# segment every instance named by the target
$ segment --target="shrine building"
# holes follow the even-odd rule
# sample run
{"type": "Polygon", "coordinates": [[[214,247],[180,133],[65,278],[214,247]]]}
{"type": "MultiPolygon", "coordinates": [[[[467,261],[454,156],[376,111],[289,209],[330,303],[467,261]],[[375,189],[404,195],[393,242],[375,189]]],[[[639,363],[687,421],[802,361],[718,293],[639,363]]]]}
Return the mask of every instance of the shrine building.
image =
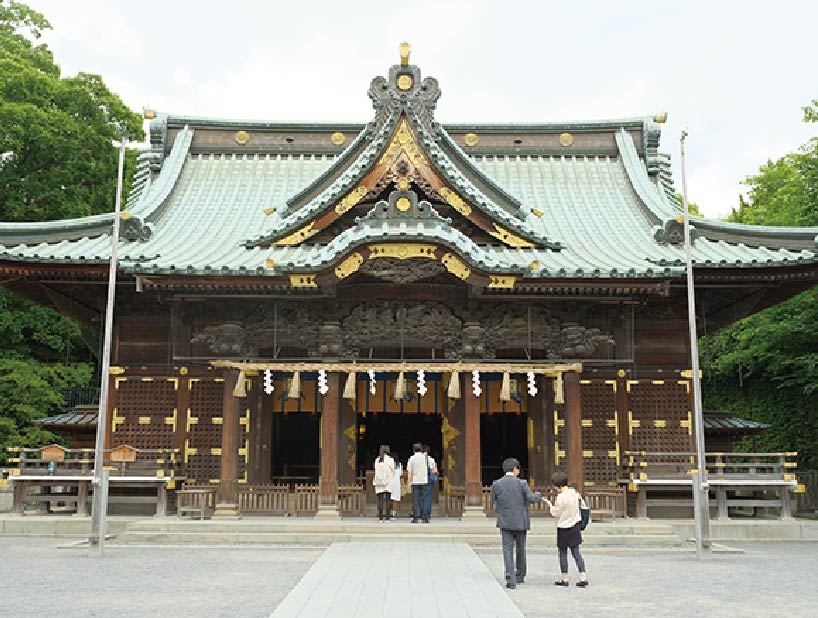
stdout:
{"type": "MultiPolygon", "coordinates": [[[[178,465],[190,484],[216,486],[222,513],[239,511],[239,495],[256,487],[292,483],[315,486],[323,512],[336,510],[341,488],[362,486],[380,445],[388,443],[404,464],[415,441],[428,444],[441,469],[440,495],[462,493],[465,509],[482,509],[483,487],[500,475],[503,458],[518,457],[531,484],[542,486],[558,467],[587,490],[617,484],[624,451],[688,452],[694,448],[682,215],[667,156],[658,150],[664,114],[598,121],[531,124],[439,124],[434,117],[441,86],[410,62],[408,45],[402,45],[400,61],[368,86],[374,113],[367,124],[253,122],[159,114],[150,124],[150,148],[141,153],[122,217],[106,445],[179,450],[178,465]]],[[[693,254],[699,328],[709,332],[792,296],[818,281],[817,229],[748,226],[692,217],[693,254]]],[[[112,235],[113,213],[70,220],[0,224],[0,272],[8,289],[80,321],[91,349],[99,349],[112,235]]]]}

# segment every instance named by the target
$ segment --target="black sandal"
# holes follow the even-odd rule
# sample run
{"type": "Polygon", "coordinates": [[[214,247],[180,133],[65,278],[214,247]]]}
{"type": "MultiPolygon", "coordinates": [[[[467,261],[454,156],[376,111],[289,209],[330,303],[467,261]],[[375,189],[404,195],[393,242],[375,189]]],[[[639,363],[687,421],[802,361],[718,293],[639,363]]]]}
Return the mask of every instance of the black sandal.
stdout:
{"type": "Polygon", "coordinates": [[[566,587],[570,585],[568,581],[560,580],[556,581],[554,583],[555,586],[561,586],[566,587]]]}
{"type": "Polygon", "coordinates": [[[578,581],[576,584],[577,587],[586,587],[589,585],[588,580],[580,580],[582,581],[578,581]]]}

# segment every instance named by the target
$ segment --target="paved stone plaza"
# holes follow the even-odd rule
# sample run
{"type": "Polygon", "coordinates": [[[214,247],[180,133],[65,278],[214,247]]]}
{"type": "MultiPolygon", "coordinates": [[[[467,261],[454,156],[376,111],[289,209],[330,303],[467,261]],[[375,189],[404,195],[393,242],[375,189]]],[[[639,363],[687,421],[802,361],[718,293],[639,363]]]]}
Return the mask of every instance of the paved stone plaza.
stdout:
{"type": "Polygon", "coordinates": [[[463,544],[363,543],[337,544],[328,549],[305,547],[139,547],[111,548],[101,560],[90,558],[86,549],[57,549],[64,540],[0,537],[0,617],[32,618],[56,614],[70,618],[108,617],[133,618],[155,615],[184,618],[280,618],[284,616],[382,616],[397,617],[523,616],[527,618],[598,617],[704,617],[756,618],[785,615],[789,618],[813,617],[818,603],[818,589],[811,580],[818,567],[818,544],[805,543],[740,545],[743,554],[717,554],[705,563],[698,563],[692,554],[675,551],[640,553],[596,549],[587,552],[590,588],[555,588],[556,558],[554,551],[530,553],[527,582],[511,592],[502,587],[502,559],[498,549],[478,549],[476,553],[463,544]],[[406,577],[411,566],[418,566],[416,577],[406,577]]]}

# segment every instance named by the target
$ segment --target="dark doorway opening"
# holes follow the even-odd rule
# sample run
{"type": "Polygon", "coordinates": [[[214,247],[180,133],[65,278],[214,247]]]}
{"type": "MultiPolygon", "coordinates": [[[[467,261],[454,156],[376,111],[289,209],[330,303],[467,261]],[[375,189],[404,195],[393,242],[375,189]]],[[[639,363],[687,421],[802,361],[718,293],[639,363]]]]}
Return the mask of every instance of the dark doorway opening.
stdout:
{"type": "Polygon", "coordinates": [[[358,427],[359,435],[357,456],[359,477],[365,476],[367,470],[373,469],[374,461],[378,454],[380,445],[385,444],[389,445],[392,453],[397,455],[404,468],[408,459],[412,454],[413,443],[429,444],[431,452],[440,469],[442,457],[441,417],[436,414],[370,414],[366,415],[358,414],[358,427]]]}
{"type": "Polygon", "coordinates": [[[528,478],[527,417],[523,414],[482,414],[480,419],[481,423],[480,436],[481,440],[481,469],[483,485],[490,485],[493,481],[503,475],[502,466],[503,460],[512,456],[521,462],[521,477],[528,478]]]}
{"type": "Polygon", "coordinates": [[[273,413],[271,465],[273,481],[288,482],[304,482],[317,483],[319,474],[319,448],[320,414],[295,413],[289,414],[273,413]]]}

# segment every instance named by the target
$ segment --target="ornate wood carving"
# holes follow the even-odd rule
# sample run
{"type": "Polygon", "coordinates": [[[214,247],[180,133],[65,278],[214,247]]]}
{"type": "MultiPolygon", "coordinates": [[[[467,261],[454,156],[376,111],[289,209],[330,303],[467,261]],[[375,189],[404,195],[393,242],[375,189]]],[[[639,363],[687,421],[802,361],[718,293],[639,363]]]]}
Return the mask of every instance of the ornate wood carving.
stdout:
{"type": "Polygon", "coordinates": [[[276,306],[263,306],[252,313],[241,323],[229,323],[206,327],[192,339],[193,343],[202,343],[207,345],[211,352],[225,356],[259,356],[259,349],[269,349],[275,346],[287,345],[307,349],[309,356],[316,356],[319,352],[319,330],[321,326],[321,319],[310,306],[301,303],[280,303],[276,306]]]}
{"type": "Polygon", "coordinates": [[[359,272],[396,284],[408,284],[432,278],[446,272],[446,268],[440,262],[423,259],[416,259],[404,260],[393,258],[383,258],[367,261],[360,266],[359,272]]]}
{"type": "Polygon", "coordinates": [[[414,346],[420,345],[432,348],[443,348],[447,358],[456,358],[461,354],[463,325],[461,320],[454,315],[451,309],[440,303],[432,302],[413,302],[407,303],[373,302],[357,305],[343,321],[344,344],[348,355],[354,357],[371,347],[400,345],[401,341],[414,346]]]}
{"type": "Polygon", "coordinates": [[[486,356],[493,357],[498,349],[507,348],[526,348],[530,347],[535,350],[544,350],[547,358],[574,358],[591,354],[600,346],[613,344],[613,338],[596,328],[587,328],[575,322],[564,322],[553,316],[549,309],[541,305],[515,305],[494,306],[486,309],[480,323],[486,335],[486,356]]]}

